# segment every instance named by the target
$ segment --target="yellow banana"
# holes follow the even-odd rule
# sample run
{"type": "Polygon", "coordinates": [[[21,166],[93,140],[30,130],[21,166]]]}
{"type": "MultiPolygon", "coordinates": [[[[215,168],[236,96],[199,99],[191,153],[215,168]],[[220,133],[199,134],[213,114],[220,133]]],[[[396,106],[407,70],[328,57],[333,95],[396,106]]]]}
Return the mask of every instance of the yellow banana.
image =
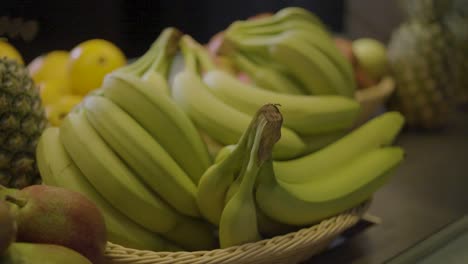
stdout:
{"type": "Polygon", "coordinates": [[[260,106],[266,103],[277,103],[281,105],[281,111],[284,117],[284,125],[289,128],[302,135],[321,134],[350,128],[354,123],[360,109],[359,103],[353,99],[341,96],[333,95],[310,96],[300,95],[281,94],[261,89],[256,89],[250,85],[241,82],[228,74],[218,70],[208,71],[204,76],[203,80],[206,85],[214,95],[225,103],[233,107],[246,114],[251,114],[260,106]]]}
{"type": "Polygon", "coordinates": [[[386,146],[392,143],[402,128],[404,123],[404,117],[398,112],[387,112],[372,119],[336,141],[317,151],[294,160],[279,162],[275,162],[274,166],[277,179],[284,182],[291,183],[301,183],[315,175],[323,175],[326,171],[334,169],[346,163],[353,158],[363,153],[382,146],[386,146]]]}
{"type": "MultiPolygon", "coordinates": [[[[203,82],[200,76],[197,74],[195,66],[192,67],[188,65],[196,65],[195,54],[187,54],[185,57],[187,67],[176,75],[172,87],[172,97],[177,104],[188,114],[198,128],[202,130],[219,143],[226,145],[237,143],[242,134],[247,128],[252,116],[241,112],[223,102],[211,93],[203,82]]],[[[282,128],[282,137],[279,142],[275,145],[274,154],[274,159],[290,159],[302,155],[307,147],[296,133],[286,128],[282,128]]],[[[276,102],[267,102],[271,104],[276,102]]]]}
{"type": "Polygon", "coordinates": [[[301,183],[295,184],[280,184],[277,180],[272,169],[268,177],[262,177],[256,192],[256,200],[259,207],[266,215],[280,222],[293,225],[309,225],[342,212],[358,205],[371,197],[390,177],[395,169],[403,159],[403,150],[398,147],[385,147],[379,149],[375,149],[362,154],[340,166],[335,166],[335,170],[325,171],[317,180],[313,177],[301,183]]]}
{"type": "Polygon", "coordinates": [[[182,250],[181,248],[163,238],[158,234],[150,231],[137,224],[133,221],[110,205],[97,191],[89,182],[72,160],[64,148],[59,138],[59,127],[48,127],[42,134],[39,140],[36,151],[39,170],[44,184],[65,188],[82,194],[95,203],[100,210],[105,220],[109,241],[126,247],[143,250],[162,251],[177,251],[182,250]]]}
{"type": "Polygon", "coordinates": [[[103,140],[95,130],[86,117],[86,110],[79,108],[74,112],[69,113],[60,127],[60,139],[66,150],[74,162],[93,187],[115,208],[150,231],[156,232],[168,239],[189,250],[206,249],[212,248],[215,243],[211,227],[203,222],[180,214],[152,192],[140,180],[123,162],[103,140]]]}
{"type": "Polygon", "coordinates": [[[100,90],[100,94],[107,98],[111,99],[117,105],[124,110],[148,132],[170,155],[192,180],[196,185],[201,176],[212,162],[207,148],[193,123],[185,112],[169,97],[162,96],[154,91],[153,87],[143,82],[136,77],[125,73],[112,73],[105,78],[103,85],[100,90]]]}
{"type": "Polygon", "coordinates": [[[169,204],[179,211],[180,213],[195,217],[200,216],[195,197],[196,186],[185,173],[153,137],[149,134],[128,114],[109,99],[101,96],[88,96],[84,101],[83,107],[86,109],[86,116],[92,125],[103,139],[136,174],[148,186],[169,204]]]}

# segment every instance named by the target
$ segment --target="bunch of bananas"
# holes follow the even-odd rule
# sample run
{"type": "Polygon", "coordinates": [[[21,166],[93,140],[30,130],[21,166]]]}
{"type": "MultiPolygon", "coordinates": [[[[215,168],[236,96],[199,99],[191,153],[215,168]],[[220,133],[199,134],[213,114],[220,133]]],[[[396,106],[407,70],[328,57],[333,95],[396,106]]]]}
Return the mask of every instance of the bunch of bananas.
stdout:
{"type": "Polygon", "coordinates": [[[233,74],[218,69],[210,70],[204,74],[204,81],[212,93],[228,105],[246,114],[252,114],[258,107],[267,102],[274,102],[282,105],[282,112],[285,118],[284,126],[296,141],[296,145],[291,145],[288,152],[277,151],[274,158],[283,160],[295,158],[323,147],[341,136],[352,127],[361,107],[354,97],[356,84],[352,65],[340,51],[335,43],[334,39],[325,26],[315,15],[301,8],[287,7],[272,15],[249,20],[233,22],[222,34],[222,40],[215,54],[231,62],[234,69],[247,76],[248,83],[243,82],[233,74]]]}
{"type": "MultiPolygon", "coordinates": [[[[146,53],[134,62],[107,75],[101,87],[88,95],[64,120],[60,126],[47,128],[39,142],[37,152],[38,164],[44,183],[69,188],[82,193],[97,204],[105,217],[110,241],[127,247],[157,251],[204,250],[241,244],[284,233],[312,224],[357,205],[370,198],[375,191],[383,185],[403,158],[403,149],[391,146],[403,125],[404,119],[398,112],[388,112],[371,120],[358,128],[352,127],[360,106],[352,97],[353,84],[344,81],[338,90],[329,94],[320,92],[291,94],[264,89],[252,84],[248,85],[231,75],[219,69],[206,49],[193,39],[174,28],[165,28],[146,53]]],[[[309,59],[299,59],[299,65],[309,59]]],[[[259,65],[258,69],[268,69],[259,65]]]]}
{"type": "Polygon", "coordinates": [[[42,136],[37,151],[38,164],[44,183],[73,189],[86,195],[100,207],[106,219],[110,241],[138,249],[167,250],[185,249],[190,250],[213,248],[215,244],[211,225],[199,219],[200,214],[196,201],[197,181],[212,162],[207,150],[193,123],[185,114],[164,92],[165,86],[164,71],[168,66],[170,56],[177,44],[179,34],[177,30],[170,28],[164,31],[145,55],[139,60],[108,75],[99,89],[89,95],[67,116],[59,127],[49,127],[42,136]]]}

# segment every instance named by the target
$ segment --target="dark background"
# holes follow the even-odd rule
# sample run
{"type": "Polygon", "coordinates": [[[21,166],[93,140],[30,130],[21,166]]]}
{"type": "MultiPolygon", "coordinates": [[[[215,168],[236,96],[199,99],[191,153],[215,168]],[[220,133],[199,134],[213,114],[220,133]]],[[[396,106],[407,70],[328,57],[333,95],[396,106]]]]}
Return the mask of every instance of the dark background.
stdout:
{"type": "Polygon", "coordinates": [[[344,15],[346,11],[345,1],[341,0],[258,0],[218,1],[214,0],[198,1],[168,0],[157,1],[129,0],[86,0],[76,1],[28,0],[0,0],[0,37],[6,37],[20,51],[27,63],[40,54],[56,49],[69,50],[82,41],[93,38],[102,38],[112,41],[120,47],[129,58],[141,55],[156,38],[164,27],[173,26],[192,36],[200,42],[205,43],[212,35],[228,26],[234,20],[243,19],[261,12],[274,12],[286,6],[301,6],[315,13],[333,32],[344,33],[344,15]],[[38,30],[29,29],[30,36],[26,38],[14,31],[24,30],[24,24],[36,23],[38,30]]]}

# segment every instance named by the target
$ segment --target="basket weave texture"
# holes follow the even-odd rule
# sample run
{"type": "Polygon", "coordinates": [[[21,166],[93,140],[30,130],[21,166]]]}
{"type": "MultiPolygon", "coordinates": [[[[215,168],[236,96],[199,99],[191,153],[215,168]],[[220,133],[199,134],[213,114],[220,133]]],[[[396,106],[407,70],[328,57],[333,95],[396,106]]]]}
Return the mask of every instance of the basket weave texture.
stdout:
{"type": "Polygon", "coordinates": [[[255,242],[227,248],[207,251],[179,252],[158,252],[132,249],[108,242],[106,253],[108,263],[151,264],[248,264],[292,264],[304,261],[326,249],[332,241],[334,239],[343,232],[357,223],[368,208],[370,203],[369,201],[333,217],[324,220],[313,226],[283,235],[255,242]]]}
{"type": "Polygon", "coordinates": [[[356,100],[361,104],[361,112],[357,119],[356,124],[362,124],[377,114],[379,110],[383,109],[389,97],[394,93],[395,87],[395,80],[391,77],[385,77],[376,85],[372,87],[357,90],[355,96],[356,100]]]}

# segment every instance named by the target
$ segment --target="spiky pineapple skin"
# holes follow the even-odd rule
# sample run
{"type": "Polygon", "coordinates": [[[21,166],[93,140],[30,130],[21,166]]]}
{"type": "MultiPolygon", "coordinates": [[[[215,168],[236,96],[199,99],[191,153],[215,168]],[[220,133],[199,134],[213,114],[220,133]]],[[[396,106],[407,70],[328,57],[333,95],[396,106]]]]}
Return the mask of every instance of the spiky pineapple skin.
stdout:
{"type": "Polygon", "coordinates": [[[35,152],[38,140],[47,123],[45,113],[40,98],[39,92],[24,66],[19,64],[15,61],[5,58],[0,58],[0,184],[5,186],[19,189],[40,182],[40,178],[35,159],[35,152]]]}
{"type": "Polygon", "coordinates": [[[453,106],[453,77],[447,72],[450,65],[451,50],[447,48],[450,44],[446,29],[439,23],[425,23],[413,20],[402,24],[392,35],[388,47],[388,54],[391,73],[395,79],[396,89],[394,96],[390,101],[390,108],[400,111],[407,119],[408,126],[432,129],[445,126],[449,119],[453,106]]]}
{"type": "Polygon", "coordinates": [[[461,105],[468,106],[468,0],[461,1],[459,0],[454,2],[454,7],[450,13],[444,18],[444,22],[451,36],[453,55],[451,59],[451,66],[454,73],[454,86],[456,102],[461,105]]]}
{"type": "Polygon", "coordinates": [[[388,53],[390,69],[396,83],[396,92],[389,102],[389,108],[402,112],[407,120],[407,126],[428,129],[444,127],[449,122],[454,108],[456,80],[453,60],[455,47],[452,35],[443,20],[453,8],[453,0],[402,0],[402,6],[408,18],[393,32],[388,45],[388,53]]]}

